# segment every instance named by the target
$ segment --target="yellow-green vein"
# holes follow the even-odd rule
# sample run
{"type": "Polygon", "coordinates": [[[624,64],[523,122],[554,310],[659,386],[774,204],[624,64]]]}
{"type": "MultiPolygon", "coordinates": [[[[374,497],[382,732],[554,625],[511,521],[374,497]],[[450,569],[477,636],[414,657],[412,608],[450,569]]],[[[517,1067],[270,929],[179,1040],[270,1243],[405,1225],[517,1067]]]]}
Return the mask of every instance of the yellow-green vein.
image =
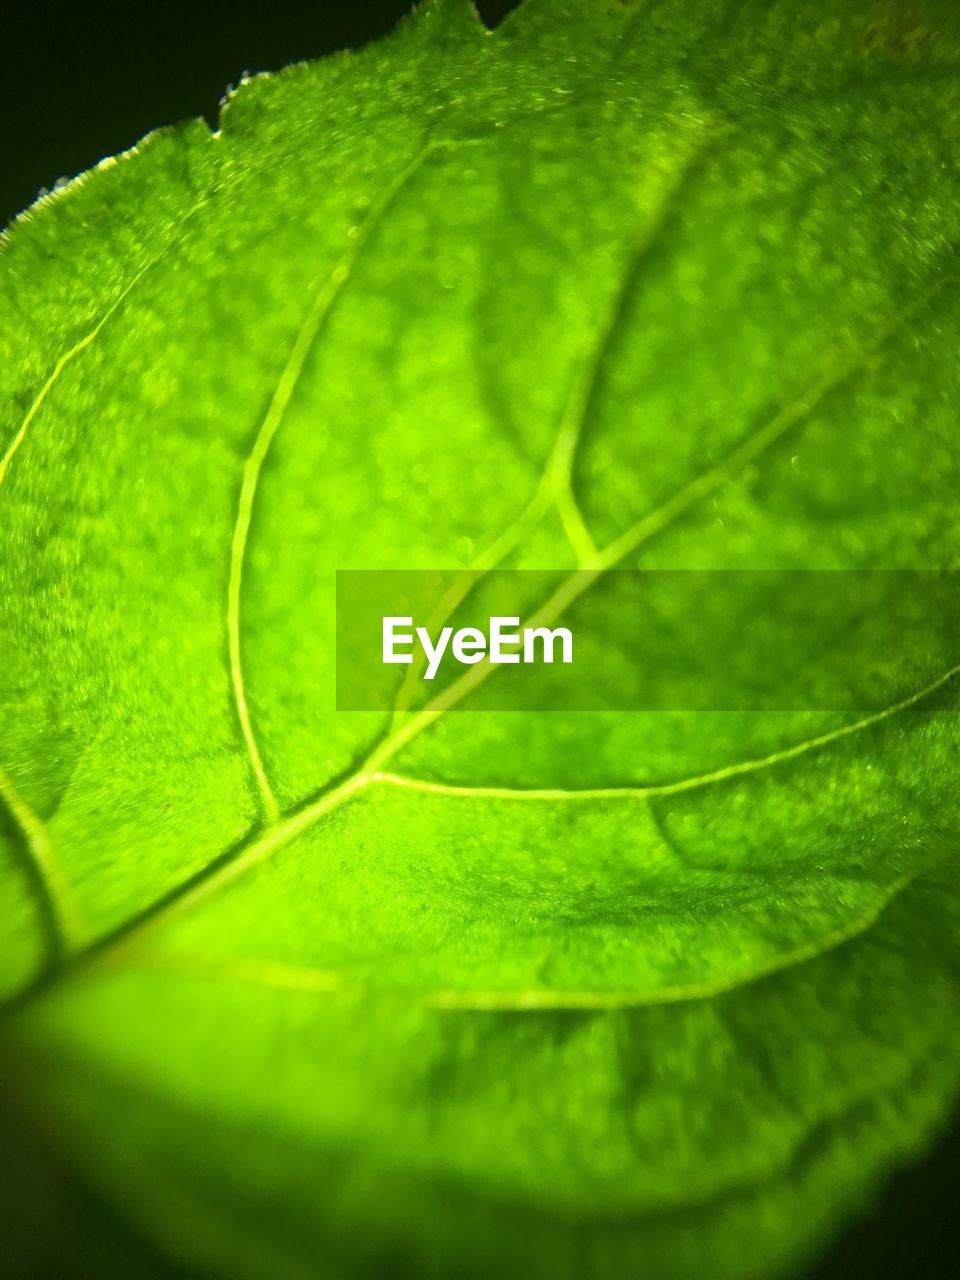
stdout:
{"type": "Polygon", "coordinates": [[[767,769],[829,745],[874,726],[926,700],[960,674],[959,664],[947,671],[922,689],[878,711],[847,724],[758,758],[738,762],[704,773],[664,783],[572,789],[568,788],[515,788],[499,786],[476,786],[441,782],[383,771],[373,772],[369,781],[441,796],[517,801],[574,801],[658,798],[678,794],[767,769]]]}
{"type": "Polygon", "coordinates": [[[244,466],[231,545],[227,606],[227,624],[230,676],[237,715],[255,779],[268,821],[275,822],[279,816],[279,808],[265,769],[253,727],[246,693],[242,662],[240,621],[244,563],[256,497],[263,467],[273,441],[284,419],[310,354],[333,308],[361,253],[386,212],[431,151],[433,145],[429,142],[398,173],[371,208],[359,231],[328,276],[315,283],[312,298],[280,375],[265,415],[257,431],[244,466]]]}
{"type": "Polygon", "coordinates": [[[76,950],[81,944],[86,933],[84,923],[59,864],[45,824],[18,793],[6,771],[0,765],[0,797],[20,831],[35,874],[43,893],[60,942],[68,950],[76,950]]]}
{"type": "Polygon", "coordinates": [[[479,990],[450,988],[421,992],[385,987],[370,987],[350,980],[342,971],[248,959],[204,959],[174,952],[140,949],[127,954],[128,961],[201,978],[246,982],[281,990],[320,995],[339,993],[405,998],[437,1009],[502,1012],[580,1010],[595,1011],[673,1004],[709,999],[812,960],[867,932],[895,897],[913,881],[913,876],[901,876],[879,893],[876,901],[855,918],[809,942],[772,956],[751,968],[708,980],[626,990],[528,988],[521,990],[479,990]]]}

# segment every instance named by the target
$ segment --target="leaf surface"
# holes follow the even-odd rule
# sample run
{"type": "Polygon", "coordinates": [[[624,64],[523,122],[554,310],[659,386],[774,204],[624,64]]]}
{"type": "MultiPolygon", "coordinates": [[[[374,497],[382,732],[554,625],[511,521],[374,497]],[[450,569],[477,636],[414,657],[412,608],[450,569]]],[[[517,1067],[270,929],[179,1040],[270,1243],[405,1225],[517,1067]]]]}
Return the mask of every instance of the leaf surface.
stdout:
{"type": "Polygon", "coordinates": [[[539,567],[604,576],[612,568],[957,569],[958,22],[946,5],[787,4],[614,6],[530,0],[493,35],[459,2],[426,7],[380,45],[241,85],[214,136],[196,122],[157,135],[34,208],[8,233],[0,260],[0,866],[5,1070],[77,1168],[172,1257],[226,1276],[566,1274],[747,1277],[795,1270],[894,1165],[919,1151],[946,1117],[958,1081],[955,658],[916,678],[906,655],[890,659],[898,690],[865,713],[469,713],[469,680],[440,706],[391,716],[333,711],[335,569],[539,567]]]}

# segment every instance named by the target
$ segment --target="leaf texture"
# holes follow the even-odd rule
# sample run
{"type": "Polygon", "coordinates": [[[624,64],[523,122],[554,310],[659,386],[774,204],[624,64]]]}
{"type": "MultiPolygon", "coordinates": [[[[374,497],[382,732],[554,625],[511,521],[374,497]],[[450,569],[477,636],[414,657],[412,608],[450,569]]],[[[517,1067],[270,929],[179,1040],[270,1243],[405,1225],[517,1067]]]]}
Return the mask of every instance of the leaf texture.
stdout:
{"type": "Polygon", "coordinates": [[[439,704],[390,716],[334,712],[334,572],[339,568],[464,569],[555,568],[592,591],[612,568],[957,569],[958,112],[958,18],[947,5],[602,3],[531,0],[492,34],[456,1],[424,7],[380,45],[242,84],[213,136],[198,122],[160,133],[37,205],[8,231],[0,259],[0,932],[5,1076],[82,1175],[170,1257],[221,1276],[775,1275],[799,1269],[894,1165],[918,1153],[947,1117],[959,1076],[956,657],[920,681],[902,659],[899,692],[869,713],[468,713],[476,680],[454,684],[439,704]]]}

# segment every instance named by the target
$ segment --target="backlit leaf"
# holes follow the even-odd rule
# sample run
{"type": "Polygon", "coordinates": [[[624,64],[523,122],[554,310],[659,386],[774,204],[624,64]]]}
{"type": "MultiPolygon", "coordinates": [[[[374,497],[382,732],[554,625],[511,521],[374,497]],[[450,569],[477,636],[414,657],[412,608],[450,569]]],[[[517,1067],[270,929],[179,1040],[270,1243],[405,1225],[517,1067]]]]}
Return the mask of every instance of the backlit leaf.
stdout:
{"type": "Polygon", "coordinates": [[[604,575],[612,569],[954,569],[960,567],[956,249],[960,232],[960,17],[948,3],[529,1],[492,34],[458,0],[425,7],[380,45],[242,84],[213,135],[197,121],[156,135],[31,209],[7,234],[0,258],[0,925],[6,1011],[0,1044],[6,1082],[80,1175],[168,1257],[219,1276],[766,1276],[799,1269],[896,1165],[918,1155],[948,1117],[959,1071],[956,656],[917,682],[893,652],[898,692],[867,712],[473,712],[455,687],[450,709],[390,714],[335,711],[335,570],[539,568],[604,575]]]}

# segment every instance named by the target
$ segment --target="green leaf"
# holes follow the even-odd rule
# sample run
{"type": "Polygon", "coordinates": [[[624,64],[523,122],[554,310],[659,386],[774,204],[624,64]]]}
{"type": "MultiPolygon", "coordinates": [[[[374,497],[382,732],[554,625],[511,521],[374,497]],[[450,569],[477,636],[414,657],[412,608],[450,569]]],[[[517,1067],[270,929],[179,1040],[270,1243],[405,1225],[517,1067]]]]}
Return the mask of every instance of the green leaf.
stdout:
{"type": "Polygon", "coordinates": [[[960,188],[960,16],[947,3],[661,3],[642,6],[531,0],[491,35],[464,2],[426,6],[382,44],[241,85],[212,136],[200,122],[159,134],[39,204],[8,232],[0,262],[0,938],[7,1009],[0,1045],[7,1083],[84,1178],[171,1258],[221,1276],[767,1276],[800,1268],[895,1165],[918,1154],[944,1124],[959,1081],[956,660],[912,685],[907,655],[890,657],[901,693],[866,713],[467,713],[472,685],[454,685],[446,704],[392,716],[334,712],[334,570],[341,568],[583,568],[599,582],[610,568],[957,568],[960,188]]]}

